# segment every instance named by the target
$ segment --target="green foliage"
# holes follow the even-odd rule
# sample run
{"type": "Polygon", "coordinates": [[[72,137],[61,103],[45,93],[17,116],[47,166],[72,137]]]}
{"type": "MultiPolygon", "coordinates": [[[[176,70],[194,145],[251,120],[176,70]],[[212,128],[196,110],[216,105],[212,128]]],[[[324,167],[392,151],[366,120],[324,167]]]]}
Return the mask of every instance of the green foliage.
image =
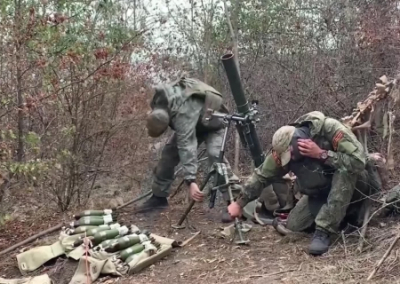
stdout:
{"type": "Polygon", "coordinates": [[[8,222],[12,220],[12,216],[9,214],[0,214],[0,227],[5,225],[8,222]]]}
{"type": "Polygon", "coordinates": [[[5,107],[11,104],[12,100],[10,98],[4,97],[3,99],[2,97],[0,102],[3,107],[5,107]]]}
{"type": "Polygon", "coordinates": [[[25,141],[30,147],[34,147],[38,146],[40,142],[40,138],[37,133],[31,131],[27,133],[25,137],[25,141]]]}
{"type": "Polygon", "coordinates": [[[16,138],[16,136],[13,130],[11,129],[7,129],[9,130],[0,130],[0,135],[1,139],[3,142],[9,140],[15,140],[16,138]]]}
{"type": "Polygon", "coordinates": [[[54,162],[50,161],[44,161],[37,159],[36,160],[32,160],[27,162],[9,162],[5,164],[5,168],[12,174],[23,176],[29,179],[35,180],[39,177],[44,174],[49,170],[49,166],[54,162]]]}
{"type": "Polygon", "coordinates": [[[109,132],[116,124],[122,86],[131,81],[124,81],[129,71],[129,59],[133,50],[132,46],[142,43],[140,30],[135,29],[130,19],[126,18],[126,11],[130,3],[121,1],[99,0],[92,1],[46,0],[13,1],[5,0],[0,2],[0,32],[1,64],[0,104],[8,112],[0,120],[0,167],[22,183],[27,182],[44,187],[64,211],[74,198],[80,200],[90,196],[91,184],[98,177],[89,173],[101,166],[105,146],[114,132],[109,132]],[[21,95],[23,103],[17,103],[17,87],[21,95]],[[22,159],[16,157],[19,151],[23,151],[22,159]]]}

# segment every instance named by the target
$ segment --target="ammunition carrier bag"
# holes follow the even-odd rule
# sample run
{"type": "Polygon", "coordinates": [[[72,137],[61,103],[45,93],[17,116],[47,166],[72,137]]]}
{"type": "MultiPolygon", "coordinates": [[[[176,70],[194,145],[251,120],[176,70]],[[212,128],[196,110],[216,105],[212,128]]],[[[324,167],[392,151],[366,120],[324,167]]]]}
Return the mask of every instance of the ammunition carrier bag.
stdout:
{"type": "Polygon", "coordinates": [[[51,245],[47,245],[33,248],[17,255],[17,261],[20,272],[24,275],[37,269],[44,264],[51,260],[60,256],[64,255],[71,259],[78,261],[77,268],[69,284],[86,284],[89,277],[92,283],[102,274],[120,276],[136,273],[141,270],[153,264],[170,253],[173,247],[180,247],[179,243],[172,239],[165,238],[152,234],[146,230],[141,230],[135,225],[122,226],[116,222],[116,214],[112,216],[112,212],[103,212],[110,214],[99,215],[99,212],[93,211],[95,215],[89,215],[88,210],[82,214],[75,216],[77,220],[71,223],[69,228],[63,228],[60,234],[58,241],[51,245]]]}

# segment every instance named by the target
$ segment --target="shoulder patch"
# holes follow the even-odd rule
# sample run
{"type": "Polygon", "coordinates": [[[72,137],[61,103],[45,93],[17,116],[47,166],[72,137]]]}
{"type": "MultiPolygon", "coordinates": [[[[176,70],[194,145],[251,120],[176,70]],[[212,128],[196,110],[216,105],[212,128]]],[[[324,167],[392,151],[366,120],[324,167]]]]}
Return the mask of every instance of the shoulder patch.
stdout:
{"type": "Polygon", "coordinates": [[[276,151],[273,150],[272,152],[272,156],[276,164],[281,167],[282,165],[280,157],[276,152],[276,151]]]}
{"type": "Polygon", "coordinates": [[[338,131],[333,138],[332,143],[332,144],[334,151],[337,151],[339,143],[343,138],[344,137],[344,133],[342,131],[338,131]]]}

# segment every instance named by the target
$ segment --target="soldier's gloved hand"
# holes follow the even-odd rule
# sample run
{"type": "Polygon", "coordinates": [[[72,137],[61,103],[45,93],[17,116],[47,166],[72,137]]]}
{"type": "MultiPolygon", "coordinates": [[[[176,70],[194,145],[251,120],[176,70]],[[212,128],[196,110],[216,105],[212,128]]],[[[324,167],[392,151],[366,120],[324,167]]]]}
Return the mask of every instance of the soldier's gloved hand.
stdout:
{"type": "Polygon", "coordinates": [[[204,193],[200,191],[198,185],[196,183],[192,182],[190,185],[189,189],[190,195],[193,200],[197,202],[201,202],[202,201],[204,197],[204,193]]]}
{"type": "Polygon", "coordinates": [[[242,215],[242,209],[238,203],[236,202],[232,202],[228,207],[228,212],[232,218],[239,217],[242,215]]]}

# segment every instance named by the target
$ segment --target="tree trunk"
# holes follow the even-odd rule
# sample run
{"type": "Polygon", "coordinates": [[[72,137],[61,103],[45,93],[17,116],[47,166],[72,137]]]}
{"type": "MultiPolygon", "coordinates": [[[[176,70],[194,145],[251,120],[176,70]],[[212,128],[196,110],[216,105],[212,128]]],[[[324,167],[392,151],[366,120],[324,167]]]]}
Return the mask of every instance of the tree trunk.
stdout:
{"type": "Polygon", "coordinates": [[[134,2],[133,14],[134,22],[134,27],[135,31],[137,30],[136,17],[136,9],[137,5],[136,0],[132,1],[134,2]]]}
{"type": "Polygon", "coordinates": [[[21,0],[14,0],[15,8],[15,18],[14,16],[15,31],[14,38],[15,42],[16,62],[15,61],[16,67],[16,83],[17,103],[18,111],[17,113],[18,131],[17,161],[21,162],[24,158],[24,143],[23,139],[24,133],[24,117],[23,108],[22,85],[22,72],[21,70],[22,66],[21,51],[22,53],[21,47],[22,43],[21,42],[22,39],[21,34],[21,0]]]}

